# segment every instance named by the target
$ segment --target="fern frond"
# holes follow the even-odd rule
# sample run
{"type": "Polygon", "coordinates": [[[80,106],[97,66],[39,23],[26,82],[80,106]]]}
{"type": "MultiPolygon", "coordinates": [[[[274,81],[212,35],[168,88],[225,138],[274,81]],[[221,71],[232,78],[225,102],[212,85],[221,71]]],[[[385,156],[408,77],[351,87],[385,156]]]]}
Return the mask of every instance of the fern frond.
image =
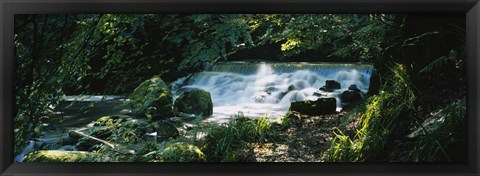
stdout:
{"type": "Polygon", "coordinates": [[[449,60],[452,61],[456,59],[457,57],[457,53],[455,50],[451,50],[448,55],[442,56],[436,59],[430,63],[422,69],[421,68],[420,73],[428,73],[435,69],[440,68],[445,65],[447,65],[447,64],[449,60]]]}

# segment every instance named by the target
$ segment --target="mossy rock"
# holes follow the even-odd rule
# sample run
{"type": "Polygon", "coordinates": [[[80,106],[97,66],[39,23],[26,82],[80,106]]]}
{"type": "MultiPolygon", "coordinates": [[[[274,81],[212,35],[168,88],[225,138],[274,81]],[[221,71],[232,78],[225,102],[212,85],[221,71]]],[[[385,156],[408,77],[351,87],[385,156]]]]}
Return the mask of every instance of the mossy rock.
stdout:
{"type": "Polygon", "coordinates": [[[173,125],[167,122],[168,121],[161,120],[156,123],[157,135],[156,137],[158,142],[161,142],[175,137],[179,135],[179,132],[177,128],[173,125]]]}
{"type": "Polygon", "coordinates": [[[178,112],[177,114],[185,113],[186,114],[191,114],[204,117],[207,117],[213,114],[213,105],[210,93],[206,91],[199,89],[193,89],[188,92],[184,92],[175,102],[174,108],[174,112],[178,112]]]}
{"type": "Polygon", "coordinates": [[[336,99],[334,98],[320,98],[314,101],[310,100],[299,101],[295,101],[291,102],[290,111],[295,111],[303,114],[312,115],[319,115],[332,113],[336,112],[336,99]]]}
{"type": "Polygon", "coordinates": [[[172,110],[173,101],[173,97],[167,84],[163,80],[158,77],[154,77],[153,79],[147,80],[138,86],[129,97],[132,108],[132,113],[135,115],[155,119],[159,119],[171,117],[173,115],[172,110]]]}
{"type": "Polygon", "coordinates": [[[67,151],[47,150],[39,150],[41,151],[36,151],[29,154],[25,156],[24,161],[25,162],[75,162],[90,161],[94,161],[92,160],[99,156],[98,155],[90,152],[76,151],[67,151]]]}
{"type": "Polygon", "coordinates": [[[197,147],[193,145],[186,143],[177,143],[167,147],[161,152],[161,156],[164,162],[205,162],[206,160],[205,154],[197,147]]]}

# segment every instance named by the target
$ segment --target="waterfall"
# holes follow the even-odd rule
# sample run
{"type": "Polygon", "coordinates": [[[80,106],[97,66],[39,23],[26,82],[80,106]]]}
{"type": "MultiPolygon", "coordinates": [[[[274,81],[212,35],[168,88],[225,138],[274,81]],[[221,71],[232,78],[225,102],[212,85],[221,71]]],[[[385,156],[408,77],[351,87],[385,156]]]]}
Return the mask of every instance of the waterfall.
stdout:
{"type": "Polygon", "coordinates": [[[191,77],[179,79],[173,86],[172,91],[177,96],[183,92],[193,88],[199,88],[207,91],[211,94],[214,107],[213,114],[210,120],[215,121],[224,121],[229,119],[231,115],[241,112],[254,118],[262,116],[266,116],[271,119],[275,119],[280,117],[288,111],[291,101],[296,100],[315,100],[321,97],[333,97],[337,98],[337,110],[340,110],[342,104],[338,97],[343,91],[347,90],[350,85],[355,84],[362,92],[367,93],[370,81],[370,77],[373,70],[373,66],[365,64],[343,63],[259,63],[234,62],[225,62],[209,66],[202,72],[191,75],[191,77]],[[334,80],[340,83],[341,89],[330,92],[323,92],[318,89],[324,85],[326,80],[334,80]]]}

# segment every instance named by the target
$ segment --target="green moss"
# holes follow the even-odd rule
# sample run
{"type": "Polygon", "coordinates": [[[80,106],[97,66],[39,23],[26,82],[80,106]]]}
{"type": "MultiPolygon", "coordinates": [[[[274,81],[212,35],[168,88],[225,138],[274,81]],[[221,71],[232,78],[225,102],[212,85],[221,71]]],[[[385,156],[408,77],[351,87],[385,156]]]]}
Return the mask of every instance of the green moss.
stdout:
{"type": "Polygon", "coordinates": [[[74,151],[67,151],[45,150],[41,150],[39,151],[33,152],[25,156],[24,161],[27,162],[78,162],[93,161],[94,158],[98,157],[98,154],[90,153],[92,152],[74,151]]]}
{"type": "Polygon", "coordinates": [[[132,112],[136,115],[151,118],[166,118],[172,116],[173,95],[172,95],[168,86],[163,80],[158,77],[154,77],[153,79],[147,80],[138,86],[129,97],[132,108],[132,112]]]}
{"type": "Polygon", "coordinates": [[[206,161],[206,157],[204,153],[197,147],[193,145],[185,143],[177,143],[165,148],[162,153],[161,151],[161,156],[164,162],[204,162],[206,161]]]}
{"type": "Polygon", "coordinates": [[[178,98],[175,102],[174,111],[176,112],[180,112],[184,113],[197,115],[206,117],[212,115],[213,113],[213,105],[210,93],[206,91],[198,89],[195,89],[188,92],[186,92],[178,98]]]}

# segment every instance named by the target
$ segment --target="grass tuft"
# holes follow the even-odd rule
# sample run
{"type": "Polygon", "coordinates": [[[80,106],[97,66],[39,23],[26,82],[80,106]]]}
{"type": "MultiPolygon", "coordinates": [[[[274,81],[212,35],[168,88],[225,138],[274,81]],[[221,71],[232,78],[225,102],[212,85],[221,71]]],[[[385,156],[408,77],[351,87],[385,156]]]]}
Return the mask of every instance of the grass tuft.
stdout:
{"type": "Polygon", "coordinates": [[[350,137],[339,130],[330,144],[325,160],[333,162],[344,162],[367,161],[375,160],[383,153],[385,145],[389,136],[396,125],[395,121],[399,116],[404,115],[407,110],[412,107],[415,96],[408,77],[407,71],[403,65],[397,64],[390,68],[391,74],[378,94],[367,99],[365,106],[365,111],[360,118],[360,122],[354,137],[350,137]]]}

